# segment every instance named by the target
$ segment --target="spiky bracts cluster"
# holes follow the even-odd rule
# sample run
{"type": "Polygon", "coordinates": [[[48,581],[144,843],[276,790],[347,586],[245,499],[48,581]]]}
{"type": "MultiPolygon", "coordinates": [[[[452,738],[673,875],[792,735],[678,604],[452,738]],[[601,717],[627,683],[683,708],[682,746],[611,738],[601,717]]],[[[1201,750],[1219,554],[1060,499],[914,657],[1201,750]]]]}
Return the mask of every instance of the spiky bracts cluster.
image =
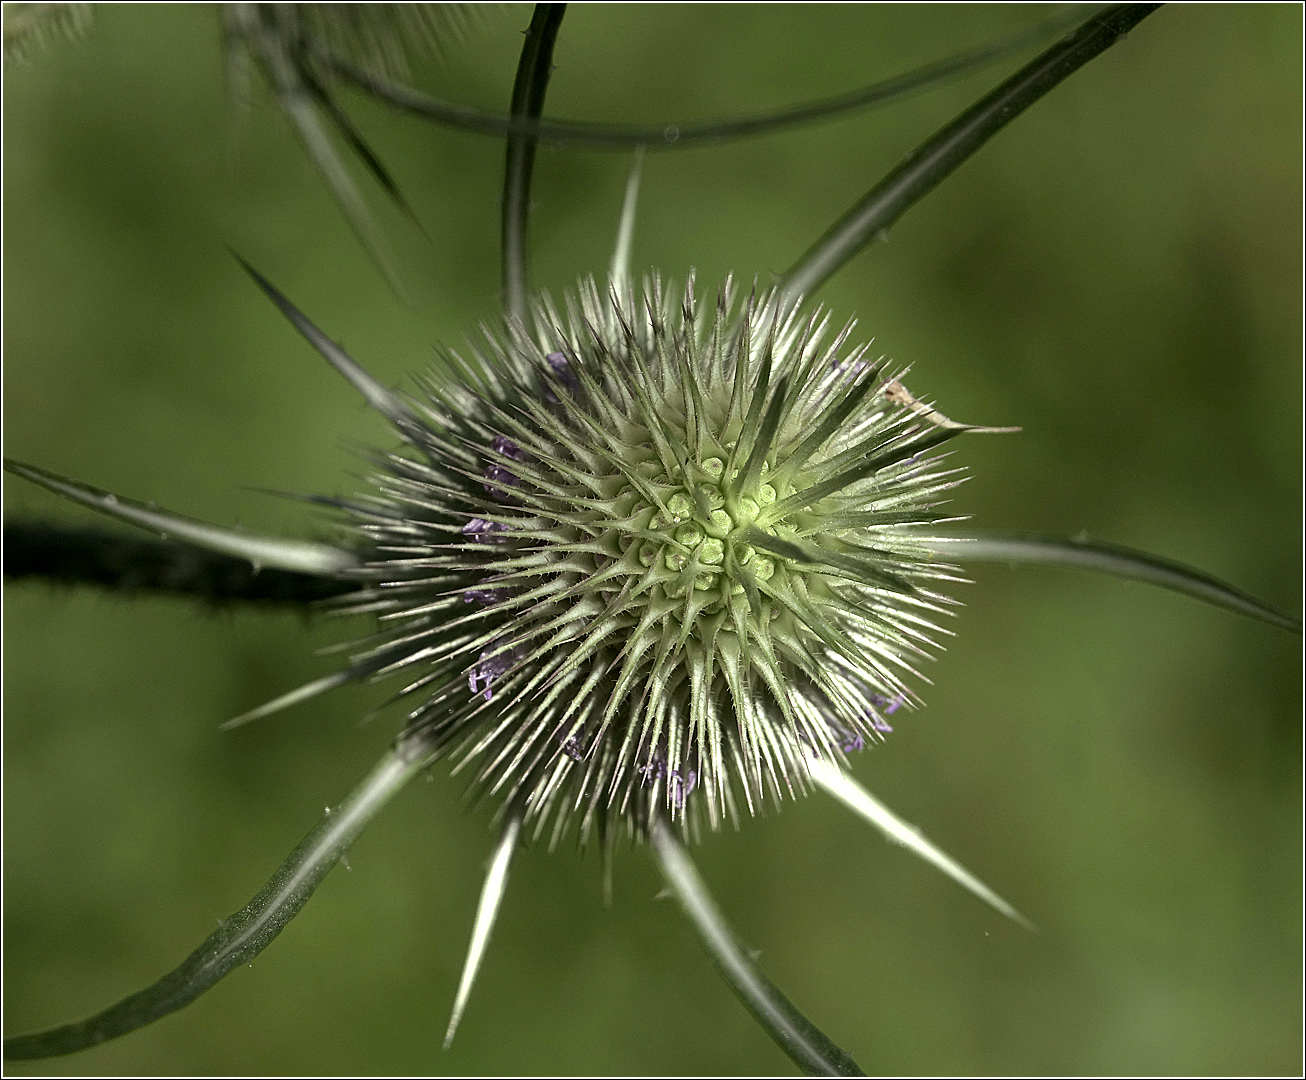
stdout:
{"type": "Polygon", "coordinates": [[[829,317],[784,310],[774,296],[737,305],[728,282],[714,304],[699,304],[692,284],[674,301],[654,278],[638,298],[627,288],[602,296],[591,280],[559,310],[546,298],[535,304],[531,323],[486,328],[470,355],[449,353],[397,426],[416,454],[378,455],[380,492],[350,506],[371,553],[361,576],[371,584],[349,602],[349,610],[377,612],[385,630],[359,665],[413,675],[403,694],[423,695],[408,725],[476,771],[476,784],[558,837],[577,814],[582,839],[618,819],[639,832],[651,812],[665,812],[689,831],[807,788],[809,758],[838,761],[890,729],[885,717],[914,696],[902,679],[930,645],[931,619],[948,602],[925,585],[950,576],[921,546],[938,494],[957,481],[924,452],[963,429],[916,401],[864,347],[846,348],[852,323],[826,345],[829,317]]]}
{"type": "Polygon", "coordinates": [[[400,79],[408,77],[411,60],[436,54],[459,40],[475,12],[473,5],[449,3],[230,3],[221,5],[229,44],[242,43],[260,56],[271,46],[298,63],[311,66],[319,77],[327,77],[331,57],[349,60],[371,74],[400,79]]]}
{"type": "Polygon", "coordinates": [[[60,38],[77,38],[84,34],[93,17],[93,5],[89,3],[34,3],[17,2],[3,4],[3,56],[5,62],[26,60],[37,50],[60,38]]]}

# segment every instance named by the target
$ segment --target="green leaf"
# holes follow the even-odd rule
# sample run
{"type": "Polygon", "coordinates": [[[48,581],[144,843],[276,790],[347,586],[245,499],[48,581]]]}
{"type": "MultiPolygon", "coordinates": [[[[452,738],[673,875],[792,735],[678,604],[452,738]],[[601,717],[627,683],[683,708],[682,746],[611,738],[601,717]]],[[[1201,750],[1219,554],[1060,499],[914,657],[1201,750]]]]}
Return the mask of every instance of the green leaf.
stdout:
{"type": "Polygon", "coordinates": [[[809,764],[810,775],[816,785],[882,831],[887,839],[906,848],[936,867],[998,911],[1034,933],[1037,929],[1011,905],[958,863],[924,837],[918,829],[899,818],[836,765],[822,760],[811,760],[809,764]]]}
{"type": "Polygon", "coordinates": [[[788,299],[811,294],[853,256],[879,236],[903,214],[981,148],[1008,123],[1079,68],[1124,37],[1127,32],[1160,5],[1156,4],[1115,5],[1096,15],[1039,56],[919,146],[840,218],[781,278],[780,285],[788,299]]]}
{"type": "MultiPolygon", "coordinates": [[[[505,310],[510,316],[524,321],[526,314],[527,273],[526,264],[526,239],[530,208],[530,189],[538,136],[514,133],[507,139],[501,223],[502,280],[505,310]]],[[[554,45],[566,8],[566,4],[537,4],[523,45],[516,76],[511,103],[511,116],[534,121],[541,115],[551,71],[554,45]]]]}
{"type": "Polygon", "coordinates": [[[182,964],[156,983],[85,1020],[4,1040],[4,1058],[11,1060],[38,1059],[77,1052],[130,1033],[191,1003],[235,968],[252,960],[281,932],[380,809],[428,762],[422,747],[396,745],[381,760],[371,773],[306,836],[252,901],[220,926],[182,964]]]}
{"type": "Polygon", "coordinates": [[[131,524],[217,552],[247,559],[255,565],[329,577],[338,575],[340,571],[357,566],[359,561],[352,552],[326,544],[252,535],[150,506],[11,459],[4,459],[4,470],[23,477],[73,501],[131,524]]]}
{"type": "Polygon", "coordinates": [[[1076,5],[1050,18],[983,46],[970,49],[843,94],[787,106],[756,115],[697,121],[666,122],[649,126],[510,116],[443,100],[336,56],[318,56],[336,75],[396,107],[449,126],[492,136],[527,135],[549,143],[584,146],[599,150],[626,150],[639,145],[651,150],[681,149],[769,134],[833,118],[859,109],[881,106],[962,77],[982,67],[1066,31],[1084,17],[1084,5],[1076,5]]]}
{"type": "Polygon", "coordinates": [[[450,1047],[466,1005],[505,892],[509,867],[522,824],[521,814],[513,814],[508,819],[491,858],[479,900],[468,951],[456,995],[443,1045],[446,1050],[450,1047]]]}
{"type": "Polygon", "coordinates": [[[234,257],[274,304],[299,332],[321,355],[340,374],[363,396],[368,405],[380,413],[402,430],[413,428],[414,419],[410,410],[399,396],[381,383],[314,324],[272,284],[239,255],[233,252],[234,257]]]}
{"type": "Polygon", "coordinates": [[[1302,633],[1302,622],[1201,571],[1159,556],[1085,537],[1067,538],[1020,532],[993,532],[980,530],[966,537],[934,539],[929,545],[934,552],[951,561],[1021,565],[1038,565],[1090,570],[1143,581],[1180,592],[1206,602],[1297,633],[1302,633]]]}

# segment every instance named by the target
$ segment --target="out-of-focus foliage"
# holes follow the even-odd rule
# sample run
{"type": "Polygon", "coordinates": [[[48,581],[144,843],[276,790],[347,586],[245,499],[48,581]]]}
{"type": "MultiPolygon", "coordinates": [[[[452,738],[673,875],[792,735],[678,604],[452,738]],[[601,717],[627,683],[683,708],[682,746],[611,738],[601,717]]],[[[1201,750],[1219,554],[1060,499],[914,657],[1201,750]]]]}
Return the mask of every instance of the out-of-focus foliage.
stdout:
{"type": "MultiPolygon", "coordinates": [[[[1053,571],[978,568],[921,711],[857,763],[857,777],[1041,926],[1030,936],[818,796],[703,843],[694,855],[723,908],[789,996],[870,1072],[1290,1073],[1300,1068],[1300,641],[1280,631],[1140,585],[1053,571]]],[[[912,372],[912,389],[969,421],[1023,425],[1023,434],[959,447],[974,477],[955,502],[984,526],[1095,535],[1194,564],[1288,610],[1300,603],[1300,9],[1292,6],[1174,6],[1163,10],[1032,109],[829,284],[822,297],[912,372]]],[[[229,168],[217,15],[206,7],[104,7],[93,38],[5,71],[5,427],[7,453],[189,514],[297,535],[312,531],[310,511],[249,489],[352,492],[356,444],[385,439],[383,427],[293,333],[229,258],[228,244],[252,260],[362,362],[394,384],[496,308],[501,143],[434,128],[341,94],[422,219],[429,241],[377,199],[413,300],[401,307],[368,261],[276,110],[257,110],[240,160],[229,168]]],[[[336,665],[310,651],[359,629],[255,612],[208,614],[182,601],[121,601],[27,584],[8,588],[5,615],[5,1028],[17,1033],[91,1011],[157,978],[254,892],[320,813],[354,784],[395,730],[392,716],[357,726],[384,692],[358,688],[226,735],[219,722],[336,665]]],[[[460,782],[439,771],[385,813],[274,947],[183,1013],[82,1057],[14,1067],[10,1072],[777,1072],[790,1068],[714,974],[642,851],[618,856],[615,907],[600,904],[598,860],[532,849],[517,860],[500,922],[453,1050],[438,1050],[492,839],[485,810],[463,810],[460,782]]],[[[575,6],[559,39],[549,114],[650,121],[730,114],[851,87],[1010,29],[1039,12],[998,6],[575,6]]],[[[761,141],[648,158],[633,261],[704,281],[783,270],[882,171],[1005,74],[996,69],[886,111],[761,141]]],[[[534,280],[554,290],[607,264],[626,174],[620,156],[540,150],[532,238],[534,280]]],[[[528,8],[514,8],[416,81],[452,99],[505,109],[528,8]]],[[[6,485],[9,512],[84,520],[39,490],[6,485]]]]}
{"type": "Polygon", "coordinates": [[[224,19],[230,20],[239,8],[250,9],[254,19],[281,39],[287,51],[302,51],[309,60],[316,53],[347,57],[367,71],[393,78],[408,78],[414,59],[441,55],[459,44],[475,7],[463,4],[401,3],[347,4],[306,3],[222,4],[224,19]]]}
{"type": "Polygon", "coordinates": [[[16,2],[3,4],[3,55],[6,62],[26,59],[37,50],[60,38],[75,38],[84,33],[92,18],[93,5],[86,3],[37,3],[16,2]]]}

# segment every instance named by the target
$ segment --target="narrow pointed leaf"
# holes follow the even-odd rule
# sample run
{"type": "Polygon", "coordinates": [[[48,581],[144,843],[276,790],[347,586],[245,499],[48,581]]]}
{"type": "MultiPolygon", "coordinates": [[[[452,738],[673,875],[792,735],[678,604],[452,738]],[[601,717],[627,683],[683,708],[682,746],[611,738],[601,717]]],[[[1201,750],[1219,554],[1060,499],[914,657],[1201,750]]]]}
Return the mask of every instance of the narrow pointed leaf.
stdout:
{"type": "Polygon", "coordinates": [[[1205,573],[1169,559],[1121,546],[1085,538],[1064,538],[1046,535],[1015,532],[990,532],[981,530],[965,538],[937,539],[930,545],[935,552],[950,561],[1018,565],[1037,565],[1089,570],[1142,581],[1180,592],[1206,602],[1297,633],[1303,632],[1301,618],[1284,613],[1205,573]]]}
{"type": "Polygon", "coordinates": [[[378,650],[371,655],[357,660],[344,669],[304,684],[220,725],[222,730],[230,730],[291,707],[320,694],[379,672],[407,654],[410,647],[406,642],[378,650]]]}
{"type": "Polygon", "coordinates": [[[87,1019],[41,1032],[6,1039],[3,1052],[7,1060],[35,1059],[67,1054],[92,1047],[136,1030],[189,1004],[236,967],[248,963],[263,950],[296,914],[374,816],[427,762],[423,752],[397,747],[388,752],[368,776],[304,838],[256,897],[209,936],[181,965],[152,986],[87,1019]]]}
{"type": "Polygon", "coordinates": [[[346,219],[360,242],[395,291],[403,294],[392,255],[365,201],[359,192],[346,165],[341,159],[311,99],[300,90],[278,92],[277,100],[282,112],[290,122],[313,163],[329,187],[346,219]]]}
{"type": "Polygon", "coordinates": [[[834,118],[859,109],[882,106],[962,77],[986,65],[1065,32],[1084,18],[1085,5],[1076,5],[1048,19],[981,46],[969,49],[843,94],[790,105],[759,114],[719,119],[669,122],[653,125],[628,125],[543,118],[531,120],[446,101],[353,64],[341,57],[322,57],[339,76],[396,107],[437,122],[486,135],[530,135],[548,143],[580,145],[596,149],[625,150],[641,145],[653,150],[683,149],[773,133],[834,118]]]}
{"type": "Polygon", "coordinates": [[[447,1050],[451,1045],[469,997],[505,892],[509,867],[522,824],[521,815],[514,815],[508,819],[490,862],[478,905],[468,950],[443,1045],[447,1050]]]}
{"type": "Polygon", "coordinates": [[[209,550],[246,559],[256,565],[328,577],[359,564],[357,557],[349,551],[325,544],[250,535],[146,505],[11,459],[5,459],[4,468],[80,504],[140,527],[188,542],[209,550]]]}
{"type": "Polygon", "coordinates": [[[309,682],[229,720],[220,725],[220,730],[230,730],[291,707],[304,701],[354,680],[360,673],[348,668],[309,682]]]}
{"type": "Polygon", "coordinates": [[[337,578],[270,567],[254,568],[247,559],[212,552],[192,544],[95,527],[69,526],[51,522],[8,520],[3,525],[3,573],[6,580],[38,579],[72,585],[91,586],[124,595],[151,592],[184,596],[215,604],[238,602],[295,604],[306,605],[354,590],[358,584],[337,578]]]}
{"type": "Polygon", "coordinates": [[[609,273],[610,280],[617,289],[623,289],[630,276],[630,260],[644,152],[643,146],[637,148],[633,156],[624,196],[617,237],[609,273]]]}
{"type": "Polygon", "coordinates": [[[310,81],[308,85],[318,103],[331,119],[339,132],[362,161],[373,177],[394,203],[396,207],[421,228],[416,214],[402,193],[392,175],[366,141],[349,116],[334,99],[326,88],[316,81],[310,81]]]}
{"type": "Polygon", "coordinates": [[[360,392],[369,405],[401,428],[413,422],[411,413],[399,396],[382,384],[315,325],[273,285],[239,255],[235,255],[236,259],[282,313],[336,371],[360,392]]]}
{"type": "Polygon", "coordinates": [[[835,765],[826,761],[814,759],[808,763],[810,776],[816,785],[847,806],[883,832],[887,839],[907,848],[936,867],[998,911],[1032,932],[1037,932],[1036,927],[980,880],[925,838],[918,829],[899,818],[835,765]]]}
{"type": "Polygon", "coordinates": [[[719,910],[680,840],[659,818],[651,824],[648,840],[670,889],[693,924],[705,948],[732,990],[777,1044],[801,1068],[810,1075],[857,1076],[866,1075],[849,1056],[803,1016],[758,967],[719,910]]]}
{"type": "Polygon", "coordinates": [[[919,146],[879,182],[822,236],[781,279],[780,285],[789,299],[810,294],[862,249],[886,231],[903,214],[983,146],[1005,126],[1079,68],[1124,37],[1126,33],[1161,5],[1153,4],[1117,4],[1093,16],[919,146]]]}

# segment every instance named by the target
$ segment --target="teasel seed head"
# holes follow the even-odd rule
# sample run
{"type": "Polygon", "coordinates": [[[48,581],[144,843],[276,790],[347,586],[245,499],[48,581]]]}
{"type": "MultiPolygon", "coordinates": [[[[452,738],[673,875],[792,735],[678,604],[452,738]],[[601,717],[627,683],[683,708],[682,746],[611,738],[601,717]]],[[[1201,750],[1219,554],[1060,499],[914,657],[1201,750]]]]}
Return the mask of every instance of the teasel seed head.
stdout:
{"type": "Polygon", "coordinates": [[[401,697],[414,701],[406,732],[473,772],[475,791],[500,801],[555,843],[574,822],[580,835],[645,832],[651,814],[664,814],[688,836],[809,789],[809,761],[838,762],[891,730],[888,716],[918,701],[907,681],[933,646],[934,620],[952,603],[934,587],[955,576],[927,551],[941,495],[960,479],[928,451],[965,429],[913,398],[885,363],[850,345],[851,322],[830,340],[828,314],[804,312],[773,292],[741,299],[729,280],[711,304],[698,299],[693,281],[675,298],[655,275],[638,294],[628,282],[605,293],[589,278],[558,308],[546,295],[533,302],[528,324],[512,319],[484,328],[468,353],[448,352],[394,418],[407,447],[375,458],[377,491],[340,505],[363,540],[362,589],[342,602],[345,610],[379,615],[382,631],[354,662],[373,671],[408,675],[401,697]]]}

